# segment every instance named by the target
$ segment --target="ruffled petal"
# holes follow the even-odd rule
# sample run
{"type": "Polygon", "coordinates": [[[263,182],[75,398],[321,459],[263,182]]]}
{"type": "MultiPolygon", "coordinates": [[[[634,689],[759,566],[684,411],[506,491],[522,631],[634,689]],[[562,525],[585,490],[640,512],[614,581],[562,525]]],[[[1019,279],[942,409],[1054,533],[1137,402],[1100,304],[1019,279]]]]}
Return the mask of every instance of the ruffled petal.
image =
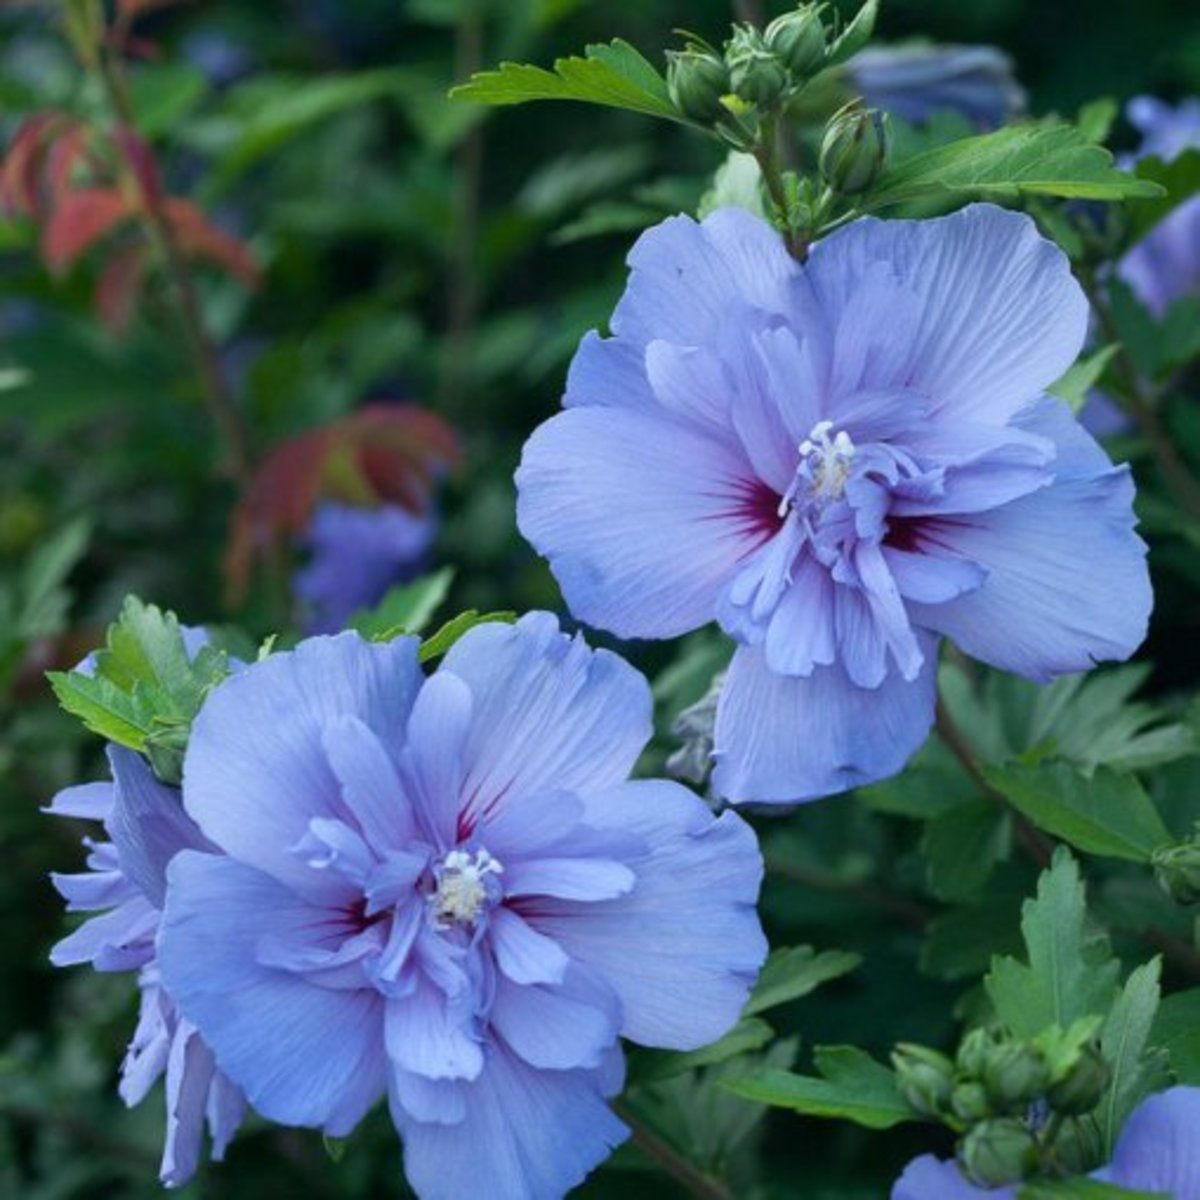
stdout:
{"type": "Polygon", "coordinates": [[[1153,600],[1145,557],[1146,546],[1134,531],[1133,484],[1127,467],[1113,468],[1097,445],[1058,402],[1044,402],[1022,418],[1025,425],[1054,438],[1059,448],[1055,484],[1000,508],[973,517],[934,519],[925,533],[944,548],[978,564],[988,573],[983,585],[942,605],[912,606],[914,620],[953,639],[968,655],[1043,683],[1060,674],[1089,670],[1097,661],[1126,659],[1143,641],[1153,600]]]}
{"type": "Polygon", "coordinates": [[[558,941],[571,957],[600,974],[620,999],[623,1016],[622,1035],[647,1045],[688,1050],[722,1037],[736,1020],[767,950],[755,908],[763,867],[755,836],[749,826],[731,811],[716,819],[700,800],[681,785],[663,781],[632,782],[586,798],[589,823],[635,834],[646,848],[631,863],[638,880],[632,892],[598,906],[539,902],[537,914],[526,917],[535,928],[558,941]]]}
{"type": "MultiPolygon", "coordinates": [[[[625,779],[652,732],[650,690],[644,678],[614,653],[590,649],[582,639],[562,633],[553,615],[532,612],[513,625],[490,623],[473,628],[450,649],[441,668],[467,683],[473,700],[473,721],[463,756],[468,769],[463,785],[463,816],[469,825],[499,819],[512,798],[510,834],[517,843],[525,797],[550,789],[585,792],[625,779]]],[[[539,810],[529,810],[529,826],[537,826],[539,810]]]]}
{"type": "MultiPolygon", "coordinates": [[[[920,320],[904,339],[908,352],[904,383],[930,396],[934,411],[1000,425],[1062,375],[1078,355],[1087,333],[1089,306],[1060,248],[1041,236],[1030,217],[978,203],[947,217],[922,221],[859,219],[815,245],[806,270],[824,304],[835,314],[846,311],[878,262],[889,263],[898,285],[911,294],[920,320]]],[[[891,326],[863,332],[884,347],[893,346],[891,326]]]]}
{"type": "Polygon", "coordinates": [[[733,433],[721,437],[653,412],[588,407],[568,409],[541,425],[527,442],[516,478],[518,491],[517,520],[522,533],[547,559],[573,612],[588,623],[627,637],[674,637],[706,623],[712,617],[717,595],[739,564],[773,529],[778,498],[759,481],[733,433]]]}
{"type": "Polygon", "coordinates": [[[395,1065],[408,1072],[431,1079],[475,1079],[483,1068],[483,1049],[469,1028],[463,1025],[451,1008],[446,995],[425,978],[420,976],[411,995],[389,1001],[386,1008],[385,1035],[388,1056],[395,1065]]]}
{"type": "Polygon", "coordinates": [[[461,1122],[448,1125],[401,1119],[406,1173],[414,1191],[425,1200],[458,1200],[478,1193],[484,1180],[488,1200],[560,1200],[629,1135],[625,1126],[614,1116],[601,1095],[593,1071],[545,1071],[532,1068],[497,1042],[489,1047],[486,1066],[479,1079],[465,1090],[466,1110],[461,1122]]]}
{"type": "Polygon", "coordinates": [[[899,771],[918,748],[933,723],[936,694],[936,641],[926,633],[917,635],[925,666],[911,683],[892,670],[876,689],[856,687],[840,664],[816,669],[808,678],[785,677],[769,670],[760,649],[743,647],[734,655],[719,701],[715,728],[713,785],[719,794],[733,802],[792,803],[816,799],[881,779],[899,771]]]}
{"type": "Polygon", "coordinates": [[[321,1127],[337,1137],[348,1132],[384,1092],[386,1077],[382,998],[373,988],[337,989],[322,987],[294,973],[262,965],[257,950],[263,939],[289,940],[305,928],[327,923],[338,914],[308,904],[263,873],[225,858],[185,850],[172,861],[158,952],[163,983],[186,1017],[196,1025],[223,1071],[263,1116],[284,1124],[321,1127]]]}
{"type": "Polygon", "coordinates": [[[345,883],[331,873],[314,871],[292,851],[315,817],[354,821],[321,741],[326,726],[345,716],[357,716],[393,752],[397,749],[415,694],[423,679],[416,659],[417,639],[399,638],[387,643],[368,643],[355,633],[309,639],[293,651],[274,654],[222,682],[207,699],[194,724],[185,761],[183,793],[186,809],[207,836],[236,858],[261,869],[311,897],[335,902],[348,896],[345,883]]]}

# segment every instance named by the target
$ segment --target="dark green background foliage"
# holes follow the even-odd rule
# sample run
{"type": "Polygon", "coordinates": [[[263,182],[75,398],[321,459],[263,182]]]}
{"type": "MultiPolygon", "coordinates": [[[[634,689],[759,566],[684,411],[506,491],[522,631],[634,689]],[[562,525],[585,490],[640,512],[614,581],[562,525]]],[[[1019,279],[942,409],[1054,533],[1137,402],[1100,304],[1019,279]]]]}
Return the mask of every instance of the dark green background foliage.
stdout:
{"type": "MultiPolygon", "coordinates": [[[[622,36],[656,62],[679,26],[720,41],[733,14],[718,0],[361,0],[208,1],[152,12],[137,27],[162,53],[131,68],[134,108],[173,192],[189,195],[250,246],[265,270],[257,292],[206,268],[196,272],[205,314],[258,452],[377,398],[409,399],[432,407],[460,430],[466,462],[444,487],[436,559],[458,569],[445,612],[560,606],[551,576],[515,532],[512,474],[523,438],[557,406],[567,362],[582,333],[603,323],[624,283],[623,257],[637,230],[671,212],[695,209],[724,153],[714,141],[631,114],[564,104],[493,110],[444,100],[452,82],[505,59],[540,63],[622,36]],[[196,65],[205,46],[237,67],[236,80],[214,82],[196,65]]],[[[260,579],[238,609],[227,608],[221,566],[234,492],[159,281],[151,280],[127,335],[111,338],[91,313],[97,254],[56,278],[42,267],[32,223],[0,222],[0,1197],[28,1200],[127,1200],[153,1196],[163,1113],[156,1097],[128,1113],[114,1094],[115,1073],[134,1019],[132,978],[50,970],[46,951],[66,926],[46,873],[80,867],[79,828],[38,813],[60,786],[103,774],[99,744],[56,707],[41,672],[78,659],[133,590],[193,622],[235,620],[257,637],[290,622],[276,587],[260,579]]],[[[1038,868],[1020,849],[1022,828],[935,738],[905,775],[861,794],[758,820],[769,868],[762,909],[774,946],[810,945],[833,956],[792,961],[799,982],[736,1032],[745,1055],[707,1066],[635,1055],[628,1104],[661,1141],[744,1196],[879,1197],[914,1153],[952,1150],[950,1133],[908,1124],[883,1133],[750,1105],[717,1082],[768,1068],[811,1070],[813,1046],[855,1044],[882,1060],[899,1040],[954,1048],[960,1027],[988,1003],[981,981],[993,954],[1022,953],[1020,904],[1037,890],[1038,868]]],[[[1143,861],[1159,840],[1149,795],[1174,839],[1187,837],[1200,812],[1200,760],[1196,756],[1198,526],[1171,507],[1137,437],[1118,447],[1140,467],[1159,603],[1145,664],[1049,693],[949,662],[943,690],[993,789],[1029,820],[1082,851],[1091,915],[1104,923],[1126,970],[1162,951],[1166,991],[1200,984],[1190,913],[1157,888],[1143,861]],[[1088,805],[1105,787],[1132,823],[1113,830],[1088,805]]],[[[1097,96],[1200,94],[1200,21],[1176,0],[1102,6],[1082,0],[888,0],[880,36],[998,44],[1014,56],[1034,112],[1071,114],[1097,96]]],[[[354,1199],[404,1195],[399,1149],[385,1116],[376,1113],[335,1157],[316,1134],[250,1125],[221,1167],[205,1167],[184,1197],[354,1199]]],[[[5,145],[22,117],[49,107],[95,112],[99,104],[47,8],[0,9],[0,127],[5,145]]],[[[670,719],[705,690],[721,655],[703,632],[679,646],[624,647],[657,681],[665,728],[646,765],[661,769],[670,719]]],[[[580,1191],[585,1197],[664,1197],[679,1191],[638,1149],[625,1148],[580,1191]]],[[[1195,995],[1164,1005],[1158,1033],[1179,1075],[1200,1083],[1195,995]]],[[[1200,455],[1194,367],[1167,413],[1171,434],[1200,455]]],[[[1134,133],[1117,121],[1113,145],[1131,148],[1134,133]]]]}

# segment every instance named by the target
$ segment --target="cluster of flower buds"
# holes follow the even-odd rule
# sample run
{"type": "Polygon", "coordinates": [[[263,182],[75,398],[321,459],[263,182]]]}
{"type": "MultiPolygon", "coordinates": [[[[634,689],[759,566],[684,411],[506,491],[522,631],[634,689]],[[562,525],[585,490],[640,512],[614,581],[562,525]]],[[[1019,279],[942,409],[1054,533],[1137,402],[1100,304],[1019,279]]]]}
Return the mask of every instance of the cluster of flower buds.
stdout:
{"type": "Polygon", "coordinates": [[[942,1121],[963,1132],[958,1148],[959,1163],[967,1176],[981,1187],[999,1187],[1024,1179],[1039,1168],[1054,1140],[1053,1155],[1060,1162],[1082,1159],[1081,1147],[1071,1146],[1060,1122],[1048,1123],[1049,1114],[1072,1118],[1093,1111],[1102,1098],[1112,1074],[1096,1040],[1096,1022],[1086,1019],[1065,1030],[1053,1026],[1030,1040],[1019,1039],[1003,1030],[978,1028],[967,1033],[954,1059],[921,1045],[901,1044],[891,1054],[900,1093],[913,1111],[942,1121]]]}
{"type": "Polygon", "coordinates": [[[878,179],[886,168],[890,150],[890,121],[887,114],[877,109],[866,108],[857,100],[841,108],[830,120],[826,128],[819,154],[819,167],[822,180],[831,190],[840,195],[857,195],[869,189],[878,179]]]}
{"type": "Polygon", "coordinates": [[[1200,826],[1192,840],[1178,844],[1164,847],[1154,853],[1153,862],[1156,879],[1161,887],[1179,904],[1190,905],[1200,901],[1200,826]]]}
{"type": "Polygon", "coordinates": [[[687,118],[710,126],[733,114],[740,114],[753,109],[770,112],[812,79],[826,64],[828,45],[823,4],[804,3],[795,10],[773,19],[763,31],[751,25],[737,25],[722,54],[699,39],[691,38],[684,50],[668,54],[667,82],[672,101],[687,118]]]}

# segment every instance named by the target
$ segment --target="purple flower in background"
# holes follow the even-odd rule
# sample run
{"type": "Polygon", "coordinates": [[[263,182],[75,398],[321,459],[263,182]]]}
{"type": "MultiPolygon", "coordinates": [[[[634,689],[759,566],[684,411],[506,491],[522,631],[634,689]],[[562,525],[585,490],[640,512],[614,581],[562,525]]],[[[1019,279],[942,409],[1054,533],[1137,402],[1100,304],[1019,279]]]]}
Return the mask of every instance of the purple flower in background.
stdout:
{"type": "Polygon", "coordinates": [[[624,637],[671,638],[716,619],[738,642],[716,713],[713,787],[733,801],[792,802],[830,794],[895,773],[919,745],[933,722],[937,637],[947,635],[983,662],[1042,681],[1132,653],[1144,636],[1151,600],[1144,545],[1134,532],[1132,481],[1044,390],[1073,362],[1084,338],[1088,307],[1062,253],[1024,216],[980,204],[945,218],[923,222],[860,220],[820,242],[801,267],[767,224],[741,210],[719,210],[701,223],[674,217],[642,236],[629,257],[633,272],[607,340],[589,334],[573,360],[563,411],[533,433],[517,474],[519,528],[549,562],[576,617],[624,637]]]}
{"type": "MultiPolygon", "coordinates": [[[[1200,1123],[1200,1087],[1176,1087],[1145,1099],[1129,1118],[1116,1145],[1112,1162],[1089,1177],[1126,1188],[1186,1200],[1200,1197],[1200,1146],[1195,1135],[1200,1123]]],[[[1018,1188],[1014,1186],[988,1189],[968,1183],[954,1161],[941,1161],[927,1154],[911,1162],[893,1188],[890,1200],[1016,1200],[1018,1188]]]]}
{"type": "Polygon", "coordinates": [[[316,509],[306,541],[312,558],[294,577],[294,590],[308,608],[310,633],[338,632],[355,612],[378,603],[391,586],[415,575],[437,529],[433,514],[415,515],[396,505],[386,505],[371,509],[325,501],[316,509]]]}
{"type": "Polygon", "coordinates": [[[191,1023],[182,1018],[160,980],[155,944],[165,895],[167,862],[181,849],[214,849],[185,814],[179,792],[158,782],[143,758],[130,750],[110,745],[108,753],[113,781],[70,787],[59,793],[47,811],[56,815],[103,822],[109,841],[86,840],[88,873],[52,876],[70,911],[102,911],[52,948],[51,960],[57,967],[89,962],[99,971],[137,971],[141,996],[140,1017],[121,1070],[119,1094],[129,1106],[139,1103],[165,1072],[167,1127],[160,1177],[169,1187],[183,1184],[195,1173],[206,1121],[212,1140],[212,1157],[218,1161],[243,1118],[246,1106],[240,1090],[215,1068],[212,1054],[191,1023]]]}
{"type": "MultiPolygon", "coordinates": [[[[1200,196],[1193,196],[1177,206],[1125,255],[1116,271],[1152,313],[1161,319],[1175,301],[1185,296],[1200,295],[1200,196]]],[[[1188,100],[1174,109],[1156,99],[1144,96],[1133,99],[1127,109],[1127,117],[1144,136],[1137,158],[1153,155],[1169,161],[1188,149],[1200,149],[1200,100],[1188,100]]]]}
{"type": "Polygon", "coordinates": [[[998,128],[1024,111],[1026,102],[1025,90],[1017,83],[1011,58],[993,46],[913,45],[874,47],[857,53],[846,65],[853,86],[871,106],[884,109],[914,124],[923,124],[939,112],[957,112],[974,124],[985,129],[998,128]]]}
{"type": "Polygon", "coordinates": [[[251,666],[215,689],[194,724],[183,773],[186,810],[226,856],[187,852],[173,860],[161,948],[164,981],[254,1106],[274,1121],[346,1135],[384,1092],[404,1143],[407,1177],[425,1200],[485,1193],[496,1200],[558,1198],[599,1163],[628,1132],[604,1101],[622,1087],[620,1036],[663,1048],[697,1047],[719,1038],[736,1020],[766,949],[754,907],[763,868],[752,830],[731,812],[716,819],[690,791],[667,781],[626,781],[651,732],[651,697],[644,679],[618,657],[563,635],[549,614],[531,614],[514,626],[486,623],[463,636],[428,680],[420,672],[415,638],[372,644],[351,633],[315,638],[251,666]]]}

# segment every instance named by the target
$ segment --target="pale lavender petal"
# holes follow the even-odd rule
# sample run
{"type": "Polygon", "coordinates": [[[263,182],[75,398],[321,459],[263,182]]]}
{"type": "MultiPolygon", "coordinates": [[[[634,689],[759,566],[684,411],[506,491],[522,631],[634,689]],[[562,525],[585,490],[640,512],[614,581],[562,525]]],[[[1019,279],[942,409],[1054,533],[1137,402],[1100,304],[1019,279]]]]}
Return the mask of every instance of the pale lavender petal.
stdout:
{"type": "Polygon", "coordinates": [[[57,792],[50,805],[41,810],[48,814],[90,820],[103,821],[109,815],[113,802],[113,783],[105,781],[67,787],[57,792]]]}
{"type": "Polygon", "coordinates": [[[891,1191],[891,1200],[990,1200],[1016,1200],[1016,1190],[1011,1187],[988,1189],[976,1187],[965,1179],[954,1161],[941,1161],[930,1155],[925,1155],[911,1161],[891,1191]]]}
{"type": "Polygon", "coordinates": [[[190,1024],[184,1021],[178,1028],[172,1041],[167,1067],[166,1088],[167,1119],[160,1179],[166,1187],[177,1187],[187,1182],[194,1174],[199,1161],[210,1087],[214,1077],[215,1063],[211,1052],[190,1024]]]}
{"type": "Polygon", "coordinates": [[[524,919],[511,909],[500,906],[492,913],[490,921],[490,936],[498,967],[503,975],[517,984],[557,984],[563,981],[570,959],[557,942],[532,928],[524,919]]]}
{"type": "Polygon", "coordinates": [[[463,791],[467,764],[466,749],[470,735],[474,705],[471,689],[448,670],[443,669],[426,681],[418,695],[409,719],[407,737],[409,745],[407,774],[420,824],[427,835],[443,848],[455,845],[459,839],[460,816],[465,806],[463,791]]]}
{"type": "Polygon", "coordinates": [[[1150,1097],[1143,1101],[1128,1119],[1117,1143],[1108,1176],[1112,1183],[1150,1193],[1160,1193],[1180,1199],[1200,1196],[1200,1143],[1196,1137],[1200,1124],[1200,1088],[1179,1086],[1150,1097]]]}
{"type": "Polygon", "coordinates": [[[331,767],[341,786],[342,799],[350,810],[365,838],[379,851],[388,848],[402,848],[413,835],[415,828],[410,803],[400,782],[395,764],[377,735],[356,716],[348,715],[331,720],[322,730],[322,742],[331,767]]]}
{"type": "Polygon", "coordinates": [[[411,995],[387,1001],[384,1025],[385,1040],[388,1056],[395,1065],[408,1072],[431,1079],[475,1079],[484,1067],[483,1046],[471,1029],[457,1020],[444,994],[422,976],[411,995]]]}

